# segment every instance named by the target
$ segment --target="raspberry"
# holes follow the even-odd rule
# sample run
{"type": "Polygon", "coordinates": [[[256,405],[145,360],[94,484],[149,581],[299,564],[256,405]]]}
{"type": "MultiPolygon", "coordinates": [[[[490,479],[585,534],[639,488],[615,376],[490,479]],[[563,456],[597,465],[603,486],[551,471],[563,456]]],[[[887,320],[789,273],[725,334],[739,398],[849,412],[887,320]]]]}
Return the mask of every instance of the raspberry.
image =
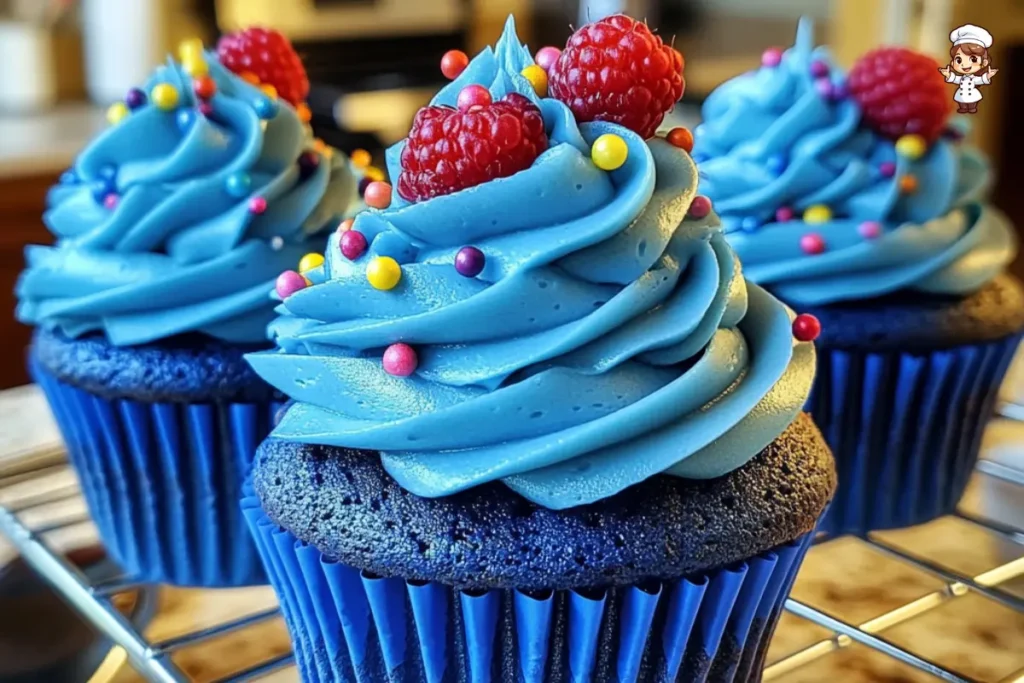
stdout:
{"type": "Polygon", "coordinates": [[[261,83],[273,86],[281,98],[296,106],[305,101],[310,87],[308,78],[301,60],[288,39],[277,31],[261,28],[249,28],[239,32],[225,35],[218,41],[217,52],[222,64],[236,74],[253,73],[261,83]]]}
{"type": "Polygon", "coordinates": [[[514,93],[486,106],[476,106],[465,112],[446,106],[426,106],[417,112],[400,159],[402,170],[397,181],[397,192],[406,200],[415,202],[473,187],[493,179],[510,176],[529,167],[547,147],[548,143],[540,110],[524,96],[514,93]]]}
{"type": "Polygon", "coordinates": [[[905,48],[881,48],[868,53],[859,59],[849,74],[848,83],[851,94],[862,108],[862,119],[870,127],[881,135],[895,140],[906,134],[919,134],[929,142],[936,139],[942,131],[951,109],[950,99],[947,94],[945,80],[938,70],[939,66],[932,58],[905,48]]]}
{"type": "Polygon", "coordinates": [[[573,34],[549,74],[549,95],[567,104],[579,122],[600,120],[618,123],[647,138],[652,137],[666,114],[682,96],[684,88],[682,55],[653,34],[645,24],[623,15],[615,15],[582,27],[573,34]]]}

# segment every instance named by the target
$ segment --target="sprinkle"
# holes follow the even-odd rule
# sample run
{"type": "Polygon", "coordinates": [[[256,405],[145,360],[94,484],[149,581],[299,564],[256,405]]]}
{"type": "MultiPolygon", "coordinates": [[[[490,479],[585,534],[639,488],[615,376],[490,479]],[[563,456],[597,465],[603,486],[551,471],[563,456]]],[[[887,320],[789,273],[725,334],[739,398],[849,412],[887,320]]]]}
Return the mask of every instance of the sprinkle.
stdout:
{"type": "Polygon", "coordinates": [[[908,174],[901,177],[899,181],[899,188],[902,193],[911,194],[917,191],[918,187],[918,179],[913,174],[908,174]]]}
{"type": "Polygon", "coordinates": [[[278,99],[278,94],[277,89],[271,84],[267,83],[260,86],[260,90],[271,99],[278,99]]]}
{"type": "Polygon", "coordinates": [[[338,226],[336,230],[339,234],[346,232],[352,229],[354,222],[354,218],[348,218],[341,221],[338,226]]]}
{"type": "MultiPolygon", "coordinates": [[[[340,249],[344,257],[352,261],[358,259],[365,253],[368,246],[367,239],[363,233],[349,228],[341,234],[339,242],[340,249]]],[[[389,286],[383,289],[390,289],[389,286]]]]}
{"type": "Polygon", "coordinates": [[[799,341],[804,342],[811,342],[819,337],[821,330],[821,325],[819,320],[813,315],[804,313],[797,315],[793,322],[792,327],[793,336],[799,341]]]}
{"type": "Polygon", "coordinates": [[[322,138],[316,138],[313,142],[313,148],[319,155],[330,158],[333,154],[333,150],[322,138]]]}
{"type": "Polygon", "coordinates": [[[712,202],[707,196],[699,195],[694,197],[688,209],[688,215],[695,219],[702,219],[709,215],[712,209],[712,202]]]}
{"type": "Polygon", "coordinates": [[[410,346],[404,343],[397,343],[389,346],[385,351],[382,358],[382,364],[384,369],[388,374],[399,377],[407,377],[413,374],[418,365],[418,358],[414,349],[410,346]]]}
{"type": "Polygon", "coordinates": [[[821,204],[809,206],[803,213],[803,219],[806,223],[813,224],[819,224],[827,222],[832,219],[832,212],[828,206],[821,204]]]}
{"type": "Polygon", "coordinates": [[[110,193],[105,196],[103,202],[104,207],[109,210],[112,210],[116,208],[119,202],[120,198],[119,194],[114,193],[110,193]]]}
{"type": "Polygon", "coordinates": [[[546,71],[540,66],[534,64],[524,68],[520,73],[525,78],[529,81],[535,93],[542,98],[546,97],[548,92],[548,76],[546,71]]]}
{"type": "Polygon", "coordinates": [[[820,78],[815,81],[814,85],[816,90],[821,97],[827,100],[832,100],[834,97],[834,87],[831,81],[827,78],[820,78]]]}
{"type": "Polygon", "coordinates": [[[248,71],[244,71],[239,75],[242,80],[252,85],[259,85],[260,81],[259,77],[255,73],[248,71]]]}
{"type": "Polygon", "coordinates": [[[392,198],[392,186],[386,182],[380,181],[373,181],[367,187],[364,193],[363,198],[366,204],[372,208],[385,209],[391,204],[392,198]]]}
{"type": "Polygon", "coordinates": [[[865,221],[858,225],[858,233],[866,239],[874,239],[881,235],[882,227],[880,223],[875,221],[865,221]]]}
{"type": "Polygon", "coordinates": [[[369,166],[362,171],[366,177],[370,178],[371,181],[384,181],[385,177],[384,173],[378,168],[369,166]]]}
{"type": "Polygon", "coordinates": [[[460,249],[457,253],[455,259],[455,269],[461,275],[471,278],[475,277],[483,271],[486,262],[486,258],[483,252],[478,248],[471,246],[467,246],[460,249]]]}
{"type": "Polygon", "coordinates": [[[113,104],[107,109],[106,116],[108,122],[112,125],[116,125],[122,121],[129,113],[127,105],[121,102],[118,102],[113,104]]]}
{"type": "Polygon", "coordinates": [[[693,135],[689,129],[684,127],[677,127],[670,130],[666,136],[666,140],[675,147],[682,149],[688,153],[692,152],[694,143],[694,139],[693,135]]]}
{"type": "Polygon", "coordinates": [[[193,80],[193,90],[196,96],[203,100],[207,100],[213,97],[216,92],[217,88],[215,81],[210,76],[203,76],[193,80]]]}
{"type": "Polygon", "coordinates": [[[825,243],[823,238],[817,233],[807,233],[800,238],[800,247],[803,252],[810,255],[822,254],[825,250],[825,243]]]}
{"type": "Polygon", "coordinates": [[[836,102],[844,100],[850,95],[849,83],[844,80],[834,84],[831,99],[836,102]]]}
{"type": "Polygon", "coordinates": [[[894,176],[896,172],[896,164],[892,162],[882,162],[879,166],[879,171],[883,177],[890,178],[894,176]]]}
{"type": "Polygon", "coordinates": [[[104,164],[99,170],[99,176],[105,180],[111,182],[116,178],[117,172],[117,168],[112,164],[104,164]]]}
{"type": "Polygon", "coordinates": [[[301,122],[305,123],[309,123],[312,118],[312,113],[307,103],[300,103],[296,108],[296,112],[298,117],[301,122]]]}
{"type": "Polygon", "coordinates": [[[552,46],[549,46],[539,49],[535,56],[535,63],[547,72],[551,69],[561,55],[561,50],[552,46]]]}
{"type": "Polygon", "coordinates": [[[146,105],[147,99],[145,92],[138,88],[132,88],[126,93],[125,102],[129,109],[134,110],[146,105]]]}
{"type": "Polygon", "coordinates": [[[237,172],[228,176],[225,186],[228,193],[234,197],[242,197],[248,194],[251,186],[251,178],[247,173],[241,172],[237,172]]]}
{"type": "Polygon", "coordinates": [[[788,222],[794,218],[795,214],[792,208],[783,206],[776,210],[775,214],[775,218],[777,222],[788,222]]]}
{"type": "Polygon", "coordinates": [[[776,67],[781,63],[783,55],[783,49],[776,47],[767,49],[763,52],[761,62],[763,67],[776,67]]]}
{"type": "Polygon", "coordinates": [[[275,251],[279,251],[283,249],[284,245],[284,239],[280,236],[274,236],[270,241],[271,249],[275,251]]]}
{"type": "Polygon", "coordinates": [[[249,203],[249,211],[254,214],[259,215],[264,213],[267,208],[267,200],[263,197],[253,197],[249,203]]]}
{"type": "Polygon", "coordinates": [[[174,86],[168,83],[160,83],[153,87],[150,94],[150,99],[160,110],[169,111],[174,109],[178,106],[179,98],[179,92],[174,86]]]}
{"type": "Polygon", "coordinates": [[[761,222],[756,216],[747,216],[742,219],[740,225],[742,231],[749,232],[754,232],[761,226],[761,222]]]}
{"type": "Polygon", "coordinates": [[[915,134],[902,135],[896,142],[895,147],[897,154],[910,160],[916,160],[921,158],[926,153],[928,148],[926,140],[922,136],[915,134]]]}
{"type": "Polygon", "coordinates": [[[296,271],[288,270],[282,273],[277,277],[275,288],[278,295],[281,299],[286,299],[292,295],[308,286],[308,280],[296,271]]]}
{"type": "Polygon", "coordinates": [[[271,120],[276,116],[280,108],[279,102],[275,99],[268,97],[259,97],[254,101],[253,106],[254,110],[259,118],[263,120],[271,120]]]}
{"type": "Polygon", "coordinates": [[[201,53],[196,55],[191,55],[183,60],[183,67],[186,73],[194,78],[207,76],[209,72],[209,66],[201,53]]]}
{"type": "Polygon", "coordinates": [[[78,178],[76,174],[73,170],[68,170],[61,174],[58,182],[62,185],[69,185],[78,183],[78,178]]]}
{"type": "Polygon", "coordinates": [[[372,177],[367,176],[360,179],[358,186],[358,192],[361,198],[365,195],[366,190],[371,183],[375,182],[372,177]]]}
{"type": "Polygon", "coordinates": [[[620,168],[628,158],[628,147],[624,139],[617,135],[610,133],[602,135],[592,144],[591,157],[595,165],[603,170],[610,171],[620,168]]]}
{"type": "Polygon", "coordinates": [[[824,61],[818,60],[813,60],[810,65],[810,73],[815,78],[825,78],[830,72],[830,68],[824,61]]]}
{"type": "Polygon", "coordinates": [[[385,256],[380,256],[373,259],[368,266],[366,272],[366,277],[369,282],[375,289],[387,291],[392,289],[398,284],[401,279],[402,272],[400,266],[393,258],[385,256]]]}
{"type": "Polygon", "coordinates": [[[368,167],[372,161],[372,156],[366,149],[357,149],[352,152],[350,159],[355,167],[363,169],[368,167]]]}
{"type": "Polygon", "coordinates": [[[182,62],[198,55],[202,55],[203,49],[203,43],[200,38],[194,37],[180,41],[178,48],[178,55],[182,62]]]}
{"type": "Polygon", "coordinates": [[[300,260],[298,266],[298,271],[302,274],[319,267],[323,265],[324,261],[324,256],[318,253],[312,252],[304,255],[300,260]]]}
{"type": "Polygon", "coordinates": [[[788,165],[788,161],[785,155],[781,154],[774,154],[766,159],[766,167],[769,172],[776,176],[780,175],[784,172],[788,165]]]}
{"type": "Polygon", "coordinates": [[[176,121],[180,131],[184,133],[191,127],[195,120],[196,116],[194,111],[190,109],[180,109],[176,116],[176,121]]]}
{"type": "Polygon", "coordinates": [[[476,107],[482,107],[489,106],[492,102],[492,97],[489,91],[483,86],[474,84],[467,86],[461,90],[457,98],[457,108],[463,112],[467,112],[476,107]]]}
{"type": "Polygon", "coordinates": [[[213,105],[209,102],[201,102],[198,107],[198,110],[200,114],[207,118],[211,117],[214,111],[213,105]]]}
{"type": "Polygon", "coordinates": [[[469,64],[469,59],[465,52],[458,50],[450,50],[443,55],[440,64],[440,68],[443,75],[450,80],[454,80],[458,78],[469,64]]]}
{"type": "Polygon", "coordinates": [[[307,150],[300,155],[298,159],[298,164],[301,178],[305,179],[311,176],[316,171],[320,164],[320,156],[315,151],[307,150]]]}

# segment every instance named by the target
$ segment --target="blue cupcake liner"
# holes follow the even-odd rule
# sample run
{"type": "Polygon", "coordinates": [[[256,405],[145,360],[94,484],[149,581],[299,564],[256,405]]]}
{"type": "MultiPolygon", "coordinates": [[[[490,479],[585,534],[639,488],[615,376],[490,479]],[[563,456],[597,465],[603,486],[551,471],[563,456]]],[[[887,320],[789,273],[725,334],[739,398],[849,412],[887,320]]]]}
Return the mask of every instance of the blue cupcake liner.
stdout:
{"type": "Polygon", "coordinates": [[[522,592],[513,590],[461,591],[440,584],[374,576],[332,561],[270,521],[251,491],[241,504],[276,592],[293,642],[297,663],[303,682],[407,683],[605,681],[639,682],[677,680],[742,682],[760,679],[764,656],[782,608],[812,535],[738,564],[697,577],[607,589],[522,592]]]}
{"type": "Polygon", "coordinates": [[[928,352],[867,352],[819,348],[816,381],[806,407],[821,430],[836,459],[840,485],[819,529],[834,534],[866,532],[921,524],[954,511],[963,494],[977,460],[983,431],[993,412],[1000,383],[1019,344],[1021,334],[995,341],[928,352]]]}
{"type": "Polygon", "coordinates": [[[77,473],[88,508],[109,554],[133,579],[186,586],[225,587],[267,584],[266,573],[237,504],[257,446],[269,431],[279,403],[153,403],[101,397],[62,382],[35,360],[29,360],[30,373],[45,394],[64,439],[70,461],[77,473]]]}

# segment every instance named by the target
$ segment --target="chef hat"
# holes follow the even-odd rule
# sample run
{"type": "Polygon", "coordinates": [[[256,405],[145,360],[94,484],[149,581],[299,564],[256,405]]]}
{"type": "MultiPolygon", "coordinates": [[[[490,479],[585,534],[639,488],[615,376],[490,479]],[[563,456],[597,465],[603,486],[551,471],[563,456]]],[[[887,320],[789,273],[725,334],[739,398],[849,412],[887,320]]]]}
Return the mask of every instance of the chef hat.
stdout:
{"type": "Polygon", "coordinates": [[[950,40],[954,46],[969,43],[978,44],[985,48],[990,48],[993,42],[992,35],[986,30],[982,28],[971,24],[967,24],[954,29],[950,34],[950,40]]]}

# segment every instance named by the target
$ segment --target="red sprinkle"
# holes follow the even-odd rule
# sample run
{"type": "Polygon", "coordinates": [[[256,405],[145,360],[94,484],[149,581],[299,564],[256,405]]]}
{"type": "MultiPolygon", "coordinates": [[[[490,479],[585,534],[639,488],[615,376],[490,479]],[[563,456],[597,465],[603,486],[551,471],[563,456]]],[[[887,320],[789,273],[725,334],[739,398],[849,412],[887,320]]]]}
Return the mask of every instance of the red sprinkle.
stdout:
{"type": "Polygon", "coordinates": [[[692,201],[688,211],[689,216],[696,219],[701,219],[705,217],[711,212],[712,206],[711,200],[707,197],[702,195],[697,195],[692,201]]]}
{"type": "Polygon", "coordinates": [[[670,130],[666,137],[667,141],[671,144],[686,151],[687,153],[691,153],[694,145],[694,139],[690,130],[684,127],[677,127],[670,130]]]}
{"type": "Polygon", "coordinates": [[[267,208],[267,200],[263,197],[253,197],[249,203],[249,211],[254,214],[263,214],[267,208]]]}
{"type": "Polygon", "coordinates": [[[818,233],[809,233],[804,235],[800,239],[800,248],[804,253],[814,255],[824,253],[826,246],[824,240],[818,233]]]}
{"type": "Polygon", "coordinates": [[[443,55],[440,67],[444,76],[450,80],[456,80],[469,64],[469,59],[465,52],[458,50],[450,50],[443,55]]]}
{"type": "Polygon", "coordinates": [[[821,326],[820,321],[814,316],[806,313],[797,315],[793,322],[792,327],[793,335],[798,341],[805,342],[811,342],[818,338],[821,332],[821,326]]]}

